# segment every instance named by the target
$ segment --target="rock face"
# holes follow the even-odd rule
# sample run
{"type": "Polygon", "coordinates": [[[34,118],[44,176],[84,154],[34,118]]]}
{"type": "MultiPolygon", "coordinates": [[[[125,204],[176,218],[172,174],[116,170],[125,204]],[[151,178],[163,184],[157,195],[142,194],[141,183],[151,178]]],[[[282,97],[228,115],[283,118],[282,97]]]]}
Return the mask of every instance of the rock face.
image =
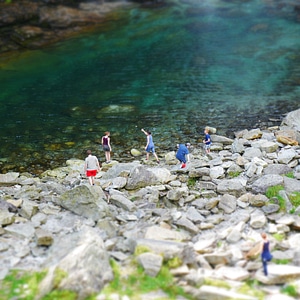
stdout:
{"type": "Polygon", "coordinates": [[[3,52],[25,48],[34,49],[41,47],[50,43],[59,41],[89,26],[101,23],[107,14],[117,8],[129,5],[129,3],[121,1],[111,2],[96,1],[91,3],[83,1],[35,1],[26,0],[22,1],[13,1],[9,4],[0,2],[0,28],[6,28],[0,38],[0,53],[3,52]]]}
{"type": "MultiPolygon", "coordinates": [[[[261,289],[267,300],[269,290],[278,295],[281,290],[275,286],[288,282],[296,287],[299,294],[300,266],[300,244],[299,240],[300,222],[300,205],[293,200],[299,199],[300,187],[300,147],[278,142],[274,129],[263,131],[256,129],[237,133],[236,138],[229,143],[228,139],[219,136],[218,146],[221,150],[211,152],[209,157],[204,156],[202,150],[196,148],[190,153],[191,161],[183,170],[170,159],[161,160],[160,165],[151,166],[139,160],[128,163],[113,161],[98,173],[95,186],[90,186],[82,173],[83,160],[68,159],[66,166],[45,172],[39,177],[16,173],[0,174],[1,191],[0,196],[0,241],[1,263],[0,279],[4,278],[12,269],[45,270],[47,274],[39,287],[39,299],[55,289],[75,291],[79,299],[86,299],[89,295],[99,293],[99,299],[106,299],[100,292],[106,284],[114,279],[108,259],[115,259],[126,277],[129,263],[135,262],[144,269],[144,273],[155,278],[164,264],[177,263],[170,269],[176,278],[176,284],[183,286],[185,291],[197,299],[258,299],[251,295],[243,294],[236,288],[241,283],[253,278],[263,285],[272,285],[273,289],[261,289]],[[268,267],[269,275],[264,277],[259,256],[262,230],[268,234],[273,257],[268,267]],[[220,280],[232,288],[227,289],[207,285],[206,279],[220,280]],[[269,199],[265,192],[279,187],[279,192],[269,199]],[[276,236],[281,236],[283,240],[277,241],[276,236]],[[286,265],[278,264],[285,259],[286,265]]],[[[288,118],[280,130],[290,130],[288,118]]],[[[154,297],[160,298],[160,291],[154,291],[154,297]]],[[[169,152],[164,157],[172,157],[174,153],[169,152]]]]}

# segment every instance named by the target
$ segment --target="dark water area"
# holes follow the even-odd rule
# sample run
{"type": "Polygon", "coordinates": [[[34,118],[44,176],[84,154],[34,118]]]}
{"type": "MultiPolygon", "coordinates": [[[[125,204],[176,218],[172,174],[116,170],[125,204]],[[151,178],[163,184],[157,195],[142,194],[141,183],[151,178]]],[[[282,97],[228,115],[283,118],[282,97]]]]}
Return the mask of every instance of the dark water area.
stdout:
{"type": "Polygon", "coordinates": [[[0,158],[0,171],[5,172],[12,170],[39,173],[46,169],[64,165],[65,161],[73,157],[83,159],[89,147],[103,162],[104,154],[99,146],[104,131],[110,131],[113,154],[112,158],[121,161],[131,160],[130,148],[144,149],[145,137],[140,128],[152,130],[158,155],[174,148],[177,143],[188,141],[195,144],[202,140],[203,128],[207,125],[217,128],[217,134],[232,137],[235,131],[257,127],[264,128],[279,124],[284,114],[300,107],[300,23],[292,1],[287,4],[283,1],[171,1],[158,8],[146,8],[134,6],[117,12],[112,20],[106,22],[96,30],[39,50],[24,51],[12,56],[3,55],[0,59],[0,137],[1,141],[0,158]]]}

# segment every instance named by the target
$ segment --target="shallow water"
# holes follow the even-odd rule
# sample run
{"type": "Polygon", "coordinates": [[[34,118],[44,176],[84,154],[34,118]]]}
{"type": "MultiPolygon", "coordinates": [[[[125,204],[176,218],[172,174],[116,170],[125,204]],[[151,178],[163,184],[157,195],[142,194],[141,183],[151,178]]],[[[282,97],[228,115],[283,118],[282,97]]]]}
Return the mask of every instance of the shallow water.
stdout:
{"type": "Polygon", "coordinates": [[[104,131],[110,130],[114,159],[129,159],[132,146],[141,150],[145,143],[145,137],[139,129],[143,127],[152,131],[158,154],[172,149],[177,142],[189,141],[195,144],[201,140],[205,124],[217,128],[219,134],[232,136],[234,131],[241,129],[278,124],[284,113],[299,108],[300,82],[300,25],[292,3],[265,1],[206,1],[175,1],[155,9],[133,7],[116,13],[112,21],[108,20],[97,30],[40,50],[22,52],[10,59],[0,58],[1,105],[0,110],[0,135],[1,139],[0,164],[1,171],[16,170],[37,172],[62,164],[71,157],[84,158],[86,149],[91,148],[100,159],[105,158],[98,144],[104,131]]]}

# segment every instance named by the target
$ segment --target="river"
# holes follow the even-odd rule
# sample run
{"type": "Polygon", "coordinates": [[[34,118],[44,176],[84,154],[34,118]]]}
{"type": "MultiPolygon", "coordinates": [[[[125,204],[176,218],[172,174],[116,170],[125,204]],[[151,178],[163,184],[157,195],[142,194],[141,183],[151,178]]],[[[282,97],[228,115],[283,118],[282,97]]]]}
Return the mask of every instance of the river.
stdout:
{"type": "Polygon", "coordinates": [[[168,1],[156,8],[133,6],[116,12],[113,19],[108,20],[94,30],[42,49],[23,51],[9,57],[0,57],[0,80],[1,84],[0,101],[0,136],[1,140],[0,159],[0,169],[4,172],[13,170],[39,173],[46,169],[63,165],[68,158],[84,158],[86,150],[90,148],[103,162],[104,156],[100,146],[101,137],[105,131],[110,131],[114,160],[131,160],[130,148],[144,149],[145,137],[140,128],[151,129],[158,154],[174,149],[176,143],[189,141],[196,146],[202,140],[204,125],[216,127],[218,134],[232,137],[237,130],[278,125],[284,114],[299,107],[300,83],[300,23],[292,2],[255,0],[249,1],[192,0],[188,1],[168,1]]]}

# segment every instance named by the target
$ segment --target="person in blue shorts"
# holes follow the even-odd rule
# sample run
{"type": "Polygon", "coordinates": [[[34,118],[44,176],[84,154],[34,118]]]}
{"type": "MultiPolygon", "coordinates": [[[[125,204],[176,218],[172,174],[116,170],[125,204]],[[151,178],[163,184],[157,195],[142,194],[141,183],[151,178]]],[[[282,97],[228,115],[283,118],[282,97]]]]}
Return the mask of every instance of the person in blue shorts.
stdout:
{"type": "Polygon", "coordinates": [[[209,134],[209,129],[207,128],[206,127],[204,131],[205,137],[203,141],[205,149],[205,150],[207,154],[210,153],[211,143],[211,138],[209,134]]]}
{"type": "Polygon", "coordinates": [[[140,130],[147,136],[147,143],[145,147],[146,152],[147,152],[146,156],[146,160],[149,160],[149,154],[152,153],[155,157],[158,164],[159,162],[159,160],[157,154],[155,152],[155,148],[153,140],[153,138],[150,131],[146,131],[143,129],[140,130]]]}
{"type": "Polygon", "coordinates": [[[188,160],[188,162],[190,161],[188,148],[190,147],[190,143],[185,143],[187,144],[179,144],[177,145],[178,149],[176,154],[176,158],[178,159],[181,164],[181,167],[179,168],[184,168],[186,167],[186,163],[188,160]]]}

